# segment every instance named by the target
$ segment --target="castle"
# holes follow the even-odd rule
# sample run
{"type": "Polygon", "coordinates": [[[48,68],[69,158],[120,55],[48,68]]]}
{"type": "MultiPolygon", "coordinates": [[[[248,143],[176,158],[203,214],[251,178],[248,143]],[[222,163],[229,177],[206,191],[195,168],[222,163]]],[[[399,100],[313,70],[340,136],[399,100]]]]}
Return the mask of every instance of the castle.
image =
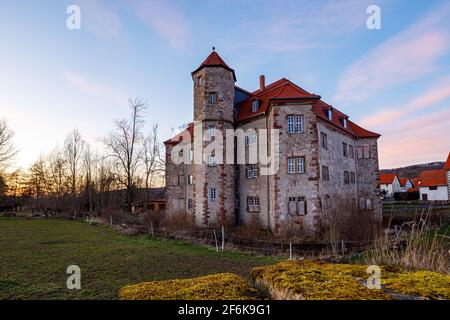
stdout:
{"type": "Polygon", "coordinates": [[[377,141],[380,135],[369,131],[349,120],[348,116],[321,100],[320,96],[308,92],[285,78],[266,85],[264,76],[260,76],[260,85],[258,91],[250,92],[236,86],[235,73],[214,50],[192,74],[194,90],[194,104],[193,121],[183,132],[164,142],[166,149],[166,211],[171,214],[182,214],[193,215],[197,224],[203,226],[228,223],[245,224],[254,223],[255,219],[263,226],[276,231],[288,224],[304,232],[318,232],[322,217],[342,200],[381,218],[381,203],[378,179],[378,154],[377,141]],[[257,147],[265,150],[271,163],[261,161],[262,156],[252,157],[257,147]],[[229,154],[225,155],[224,146],[233,149],[231,163],[229,154]],[[229,139],[231,132],[244,132],[243,140],[236,134],[229,139]],[[266,170],[270,165],[275,170],[266,170]],[[238,152],[243,149],[244,156],[238,152]]]}

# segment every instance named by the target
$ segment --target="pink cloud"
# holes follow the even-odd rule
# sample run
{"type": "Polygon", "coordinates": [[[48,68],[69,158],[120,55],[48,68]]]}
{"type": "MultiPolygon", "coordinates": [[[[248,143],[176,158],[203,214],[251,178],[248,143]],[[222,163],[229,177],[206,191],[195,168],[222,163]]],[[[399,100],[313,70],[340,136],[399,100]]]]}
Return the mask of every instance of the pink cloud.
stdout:
{"type": "Polygon", "coordinates": [[[423,94],[413,99],[404,105],[387,107],[364,118],[360,122],[363,126],[375,128],[381,128],[393,125],[400,119],[410,116],[415,112],[425,108],[429,108],[438,103],[441,102],[450,97],[450,78],[446,78],[440,82],[440,83],[423,94]]]}
{"type": "Polygon", "coordinates": [[[415,118],[409,121],[405,120],[400,122],[396,125],[384,131],[379,143],[380,168],[389,168],[420,163],[438,161],[444,161],[450,150],[450,143],[447,132],[450,127],[450,106],[442,111],[415,118]]]}
{"type": "Polygon", "coordinates": [[[449,51],[448,19],[447,18],[450,13],[450,5],[445,5],[409,28],[378,46],[356,61],[343,73],[338,83],[335,100],[356,102],[363,101],[384,89],[391,88],[403,83],[418,79],[436,70],[438,58],[449,51]]]}

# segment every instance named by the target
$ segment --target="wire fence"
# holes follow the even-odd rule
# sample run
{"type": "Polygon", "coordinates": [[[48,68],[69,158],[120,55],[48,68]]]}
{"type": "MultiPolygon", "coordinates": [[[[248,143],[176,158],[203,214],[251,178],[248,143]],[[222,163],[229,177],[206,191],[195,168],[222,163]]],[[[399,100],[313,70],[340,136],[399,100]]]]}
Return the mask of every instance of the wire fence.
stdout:
{"type": "Polygon", "coordinates": [[[107,224],[113,227],[119,228],[123,232],[131,234],[146,234],[154,238],[179,240],[204,246],[210,249],[218,252],[229,251],[244,251],[249,253],[267,256],[285,256],[291,259],[302,257],[319,257],[330,256],[330,254],[337,254],[341,256],[351,255],[361,253],[373,247],[375,241],[341,241],[337,242],[317,241],[287,242],[250,238],[227,232],[223,227],[218,229],[184,230],[170,230],[166,228],[154,228],[152,224],[148,225],[143,225],[139,223],[135,217],[125,216],[110,216],[106,218],[86,218],[85,220],[91,223],[107,224]]]}

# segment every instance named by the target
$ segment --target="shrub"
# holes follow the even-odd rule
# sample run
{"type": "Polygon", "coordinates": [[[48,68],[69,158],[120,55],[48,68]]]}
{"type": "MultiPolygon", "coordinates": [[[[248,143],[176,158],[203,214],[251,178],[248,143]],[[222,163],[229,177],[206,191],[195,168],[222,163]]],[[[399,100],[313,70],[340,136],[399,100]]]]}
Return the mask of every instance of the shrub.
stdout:
{"type": "Polygon", "coordinates": [[[234,274],[226,273],[187,279],[180,279],[161,281],[148,282],[135,285],[127,286],[121,289],[119,293],[120,300],[254,300],[257,296],[257,291],[249,286],[249,284],[242,278],[234,274]]]}

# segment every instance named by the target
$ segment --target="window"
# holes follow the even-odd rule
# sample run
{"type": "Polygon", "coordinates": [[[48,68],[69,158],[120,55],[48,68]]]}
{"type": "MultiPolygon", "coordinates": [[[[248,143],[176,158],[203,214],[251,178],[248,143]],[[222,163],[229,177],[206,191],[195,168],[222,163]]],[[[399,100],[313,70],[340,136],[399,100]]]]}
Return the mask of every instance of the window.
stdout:
{"type": "Polygon", "coordinates": [[[349,154],[350,158],[354,158],[354,147],[351,145],[347,146],[349,147],[349,154]]]}
{"type": "Polygon", "coordinates": [[[357,152],[359,160],[360,159],[370,159],[370,146],[368,145],[364,145],[362,146],[357,148],[357,152]]]}
{"type": "Polygon", "coordinates": [[[193,200],[192,199],[188,199],[188,209],[191,210],[192,210],[193,206],[193,200]]]}
{"type": "Polygon", "coordinates": [[[306,215],[307,208],[306,205],[306,201],[305,197],[289,197],[288,200],[288,213],[291,215],[306,215]]]}
{"type": "Polygon", "coordinates": [[[248,196],[247,199],[247,208],[248,212],[259,212],[260,210],[260,204],[259,197],[253,196],[248,196]]]}
{"type": "Polygon", "coordinates": [[[288,133],[302,133],[303,131],[303,116],[301,115],[289,115],[288,118],[288,133]]]}
{"type": "Polygon", "coordinates": [[[364,198],[360,198],[360,209],[365,209],[366,205],[366,199],[364,198]]]}
{"type": "Polygon", "coordinates": [[[348,171],[344,171],[344,184],[347,185],[350,183],[349,178],[349,173],[348,171]]]}
{"type": "Polygon", "coordinates": [[[254,179],[258,177],[258,166],[256,165],[248,165],[246,168],[246,178],[249,179],[254,179]]]}
{"type": "Polygon", "coordinates": [[[349,156],[348,155],[347,143],[343,143],[343,156],[345,157],[349,156]]]}
{"type": "Polygon", "coordinates": [[[304,158],[297,158],[297,173],[301,174],[304,173],[304,158]]]}
{"type": "Polygon", "coordinates": [[[326,166],[322,166],[322,180],[325,181],[329,181],[330,177],[329,179],[329,168],[326,166]]]}
{"type": "Polygon", "coordinates": [[[295,131],[294,121],[294,117],[293,115],[289,115],[288,118],[288,133],[294,133],[295,131]]]}
{"type": "Polygon", "coordinates": [[[209,198],[212,202],[213,201],[217,200],[217,189],[215,188],[210,188],[209,191],[209,198]]]}
{"type": "Polygon", "coordinates": [[[356,182],[356,177],[354,172],[350,172],[350,182],[351,184],[355,184],[356,182]]]}
{"type": "Polygon", "coordinates": [[[202,79],[199,75],[199,77],[197,77],[196,82],[197,87],[201,87],[202,83],[202,79]]]}
{"type": "Polygon", "coordinates": [[[327,149],[328,149],[327,136],[327,134],[322,132],[321,133],[321,144],[322,148],[327,149]]]}
{"type": "Polygon", "coordinates": [[[240,199],[241,198],[237,197],[235,199],[235,209],[240,209],[240,199]]]}
{"type": "Polygon", "coordinates": [[[288,168],[287,169],[289,174],[295,174],[295,173],[299,174],[303,174],[305,171],[305,158],[303,157],[293,158],[295,157],[291,157],[287,159],[287,164],[288,168]]]}
{"type": "Polygon", "coordinates": [[[216,160],[216,159],[215,155],[212,155],[208,156],[208,165],[212,167],[217,165],[216,160]]]}
{"type": "Polygon", "coordinates": [[[331,108],[327,110],[327,116],[329,120],[332,120],[333,118],[333,112],[331,108]]]}
{"type": "Polygon", "coordinates": [[[256,132],[252,131],[250,132],[246,132],[245,137],[245,144],[248,145],[255,143],[256,143],[256,132]]]}
{"type": "Polygon", "coordinates": [[[429,190],[437,190],[438,189],[437,186],[431,186],[430,185],[429,190]]]}
{"type": "Polygon", "coordinates": [[[178,206],[180,210],[184,210],[185,208],[185,202],[183,198],[179,198],[181,199],[178,199],[178,206]]]}
{"type": "Polygon", "coordinates": [[[252,106],[251,109],[253,113],[257,112],[259,109],[259,102],[260,101],[256,100],[252,102],[252,106]]]}
{"type": "Polygon", "coordinates": [[[177,176],[173,177],[172,176],[171,183],[172,181],[172,186],[178,186],[179,184],[179,177],[177,176]]]}
{"type": "Polygon", "coordinates": [[[216,135],[216,127],[214,126],[209,126],[207,129],[207,135],[209,138],[217,136],[216,135]]]}
{"type": "Polygon", "coordinates": [[[193,185],[193,175],[191,174],[192,175],[188,175],[188,183],[189,185],[193,185]]]}
{"type": "Polygon", "coordinates": [[[209,103],[212,104],[216,104],[217,102],[217,93],[210,93],[209,96],[209,103]]]}
{"type": "Polygon", "coordinates": [[[342,117],[341,122],[344,128],[347,128],[347,118],[343,118],[342,117]]]}
{"type": "Polygon", "coordinates": [[[290,174],[294,174],[295,172],[295,158],[288,158],[288,173],[290,174]]]}
{"type": "Polygon", "coordinates": [[[303,116],[301,115],[297,115],[296,118],[296,132],[298,133],[302,133],[303,131],[303,116]]]}

